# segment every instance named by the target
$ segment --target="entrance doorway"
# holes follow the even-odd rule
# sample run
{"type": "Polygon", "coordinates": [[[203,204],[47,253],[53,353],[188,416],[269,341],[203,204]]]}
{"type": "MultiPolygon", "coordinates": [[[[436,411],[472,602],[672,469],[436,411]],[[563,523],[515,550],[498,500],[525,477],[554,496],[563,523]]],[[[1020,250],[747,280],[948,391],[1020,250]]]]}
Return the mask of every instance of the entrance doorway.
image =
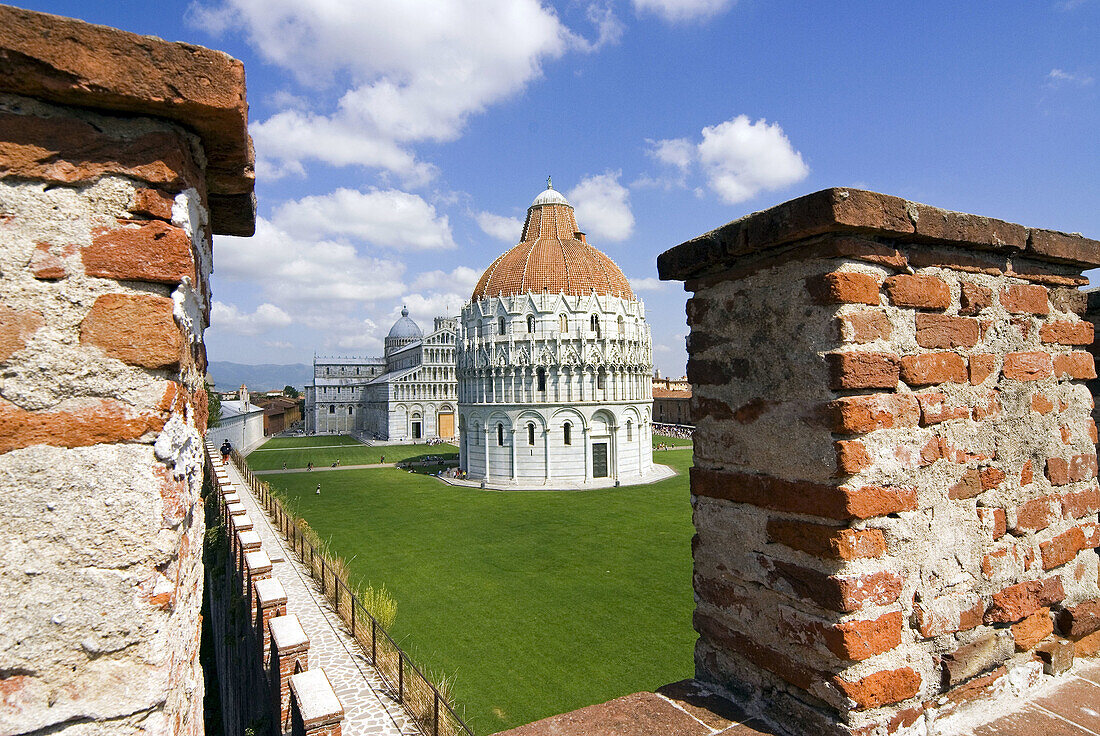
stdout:
{"type": "Polygon", "coordinates": [[[601,442],[592,444],[593,472],[593,478],[603,478],[608,477],[608,446],[606,442],[601,442]]]}
{"type": "Polygon", "coordinates": [[[449,438],[454,436],[454,413],[438,413],[438,436],[442,438],[449,438]]]}
{"type": "Polygon", "coordinates": [[[413,421],[412,424],[412,435],[413,439],[419,439],[422,437],[421,422],[419,421],[413,421]]]}

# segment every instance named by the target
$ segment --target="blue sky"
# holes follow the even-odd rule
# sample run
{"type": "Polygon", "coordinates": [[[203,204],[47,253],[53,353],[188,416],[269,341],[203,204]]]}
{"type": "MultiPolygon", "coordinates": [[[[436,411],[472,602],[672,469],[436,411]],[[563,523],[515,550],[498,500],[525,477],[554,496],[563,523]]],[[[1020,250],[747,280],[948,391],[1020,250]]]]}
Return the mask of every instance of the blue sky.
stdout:
{"type": "Polygon", "coordinates": [[[684,373],[684,293],[680,285],[656,282],[655,257],[666,249],[742,215],[829,186],[858,186],[953,209],[1100,237],[1100,0],[1042,0],[1010,2],[836,3],[721,0],[251,0],[75,2],[43,0],[20,5],[224,50],[245,62],[258,164],[259,231],[253,240],[215,237],[214,312],[207,338],[210,359],[250,363],[306,362],[320,354],[381,354],[381,341],[405,302],[423,327],[439,312],[456,313],[483,268],[516,240],[526,208],[552,174],[555,187],[569,196],[591,241],[620,265],[647,304],[657,366],[667,375],[684,373]]]}

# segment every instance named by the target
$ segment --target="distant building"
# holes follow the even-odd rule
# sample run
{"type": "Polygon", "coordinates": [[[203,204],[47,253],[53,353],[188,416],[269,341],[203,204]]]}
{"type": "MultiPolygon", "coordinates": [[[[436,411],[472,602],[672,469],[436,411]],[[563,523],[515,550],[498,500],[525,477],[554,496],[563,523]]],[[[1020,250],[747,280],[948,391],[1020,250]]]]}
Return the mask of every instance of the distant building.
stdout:
{"type": "Polygon", "coordinates": [[[222,400],[219,426],[207,430],[207,436],[219,445],[226,439],[241,453],[247,453],[261,444],[265,440],[264,423],[264,410],[251,402],[248,390],[243,384],[237,393],[239,398],[235,400],[222,400]]]}
{"type": "Polygon", "coordinates": [[[668,391],[690,391],[691,386],[686,376],[678,378],[661,377],[659,371],[655,371],[652,382],[652,386],[654,390],[661,389],[668,391]]]}
{"type": "Polygon", "coordinates": [[[263,409],[264,415],[264,435],[270,436],[293,427],[302,422],[301,399],[287,397],[279,393],[270,392],[262,396],[250,398],[252,402],[263,409]]]}
{"type": "Polygon", "coordinates": [[[655,386],[652,390],[653,400],[653,421],[656,423],[693,426],[690,406],[692,394],[690,387],[686,390],[678,390],[655,386]]]}
{"type": "Polygon", "coordinates": [[[415,441],[437,438],[452,439],[456,429],[457,384],[455,376],[455,352],[456,319],[443,317],[435,318],[432,332],[425,336],[404,308],[384,341],[385,356],[381,358],[314,358],[314,382],[306,387],[305,398],[306,431],[311,434],[362,433],[380,440],[415,441]]]}

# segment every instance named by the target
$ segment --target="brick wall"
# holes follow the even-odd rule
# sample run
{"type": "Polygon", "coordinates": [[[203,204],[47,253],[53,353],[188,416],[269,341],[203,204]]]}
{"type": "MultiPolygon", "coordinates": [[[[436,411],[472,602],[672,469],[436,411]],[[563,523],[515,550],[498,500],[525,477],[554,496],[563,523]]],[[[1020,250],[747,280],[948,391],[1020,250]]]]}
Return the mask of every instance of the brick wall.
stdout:
{"type": "Polygon", "coordinates": [[[0,732],[46,731],[74,722],[103,722],[119,732],[137,728],[158,733],[201,733],[203,680],[198,657],[202,581],[202,435],[206,422],[204,329],[209,318],[212,233],[251,234],[254,212],[242,66],[221,53],[4,6],[0,8],[0,348],[0,560],[2,702],[0,732]]]}
{"type": "Polygon", "coordinates": [[[1100,242],[942,210],[858,190],[826,190],[739,220],[660,256],[661,278],[687,280],[690,378],[696,427],[692,493],[697,534],[693,541],[697,677],[763,710],[771,720],[794,732],[885,734],[951,717],[960,703],[989,695],[1009,696],[1037,684],[1071,652],[1091,656],[1100,646],[1096,432],[1087,380],[1095,377],[1092,324],[1083,319],[1082,269],[1100,265],[1100,242]]]}

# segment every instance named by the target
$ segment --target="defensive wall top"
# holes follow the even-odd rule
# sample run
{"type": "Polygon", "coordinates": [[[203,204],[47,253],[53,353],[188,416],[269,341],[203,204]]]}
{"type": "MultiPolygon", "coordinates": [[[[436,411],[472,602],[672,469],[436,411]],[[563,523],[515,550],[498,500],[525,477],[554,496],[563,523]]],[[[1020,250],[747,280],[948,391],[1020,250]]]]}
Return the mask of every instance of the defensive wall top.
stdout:
{"type": "Polygon", "coordinates": [[[849,188],[829,188],[791,200],[766,210],[750,214],[672,248],[657,258],[658,272],[661,280],[683,280],[697,278],[729,268],[742,260],[797,241],[834,233],[851,233],[912,243],[962,245],[978,250],[1021,254],[1035,260],[1092,267],[1100,266],[1100,242],[1079,235],[1028,227],[982,216],[949,211],[884,194],[849,188]]]}
{"type": "Polygon", "coordinates": [[[199,135],[207,158],[206,179],[212,229],[217,234],[251,236],[255,229],[254,155],[248,131],[244,64],[225,53],[185,43],[171,42],[69,18],[0,5],[0,92],[24,95],[55,103],[83,107],[104,112],[143,115],[171,120],[199,135]]]}

